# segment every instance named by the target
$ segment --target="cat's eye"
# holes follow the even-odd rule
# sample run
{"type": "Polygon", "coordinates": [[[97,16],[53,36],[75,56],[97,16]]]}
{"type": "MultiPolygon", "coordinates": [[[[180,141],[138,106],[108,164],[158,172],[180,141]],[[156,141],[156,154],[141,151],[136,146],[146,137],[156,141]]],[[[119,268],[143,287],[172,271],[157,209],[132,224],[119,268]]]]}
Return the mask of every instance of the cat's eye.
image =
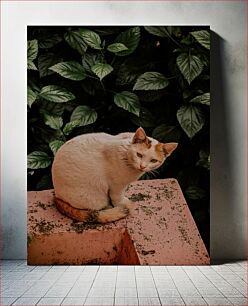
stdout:
{"type": "Polygon", "coordinates": [[[143,155],[137,152],[137,155],[140,159],[141,157],[142,159],[143,155]]]}
{"type": "Polygon", "coordinates": [[[151,162],[154,163],[158,162],[159,161],[155,159],[151,159],[151,162]]]}

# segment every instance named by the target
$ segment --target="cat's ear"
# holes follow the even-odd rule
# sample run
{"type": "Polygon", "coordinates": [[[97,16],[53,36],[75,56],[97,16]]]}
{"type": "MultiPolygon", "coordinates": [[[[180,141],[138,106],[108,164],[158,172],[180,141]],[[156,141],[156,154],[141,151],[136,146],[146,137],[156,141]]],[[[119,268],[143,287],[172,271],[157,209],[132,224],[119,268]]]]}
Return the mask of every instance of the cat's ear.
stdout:
{"type": "Polygon", "coordinates": [[[147,137],[145,132],[143,128],[141,127],[139,127],[136,131],[133,138],[132,142],[133,144],[138,143],[142,143],[146,142],[147,137]]]}
{"type": "Polygon", "coordinates": [[[163,150],[166,156],[167,157],[171,155],[173,151],[177,148],[178,144],[179,143],[167,143],[163,144],[163,150]]]}

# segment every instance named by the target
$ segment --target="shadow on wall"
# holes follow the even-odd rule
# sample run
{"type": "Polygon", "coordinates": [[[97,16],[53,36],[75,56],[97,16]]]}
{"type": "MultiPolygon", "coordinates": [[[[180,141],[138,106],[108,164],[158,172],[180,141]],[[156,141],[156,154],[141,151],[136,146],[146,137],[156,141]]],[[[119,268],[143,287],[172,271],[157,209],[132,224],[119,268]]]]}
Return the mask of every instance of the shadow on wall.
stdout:
{"type": "Polygon", "coordinates": [[[210,229],[210,239],[211,243],[210,248],[211,259],[215,260],[221,258],[221,259],[238,258],[239,254],[245,254],[241,247],[242,243],[240,236],[240,226],[235,219],[235,215],[237,215],[233,187],[235,178],[234,173],[235,166],[232,159],[232,151],[233,143],[231,137],[232,128],[230,111],[228,107],[226,92],[227,80],[225,65],[225,40],[221,38],[218,34],[211,32],[211,51],[210,55],[211,63],[210,67],[211,75],[211,81],[210,85],[211,93],[211,112],[210,131],[211,137],[210,141],[211,147],[211,183],[210,220],[211,224],[210,229]],[[230,239],[235,243],[227,244],[230,239]],[[236,247],[240,240],[240,249],[236,247]]]}

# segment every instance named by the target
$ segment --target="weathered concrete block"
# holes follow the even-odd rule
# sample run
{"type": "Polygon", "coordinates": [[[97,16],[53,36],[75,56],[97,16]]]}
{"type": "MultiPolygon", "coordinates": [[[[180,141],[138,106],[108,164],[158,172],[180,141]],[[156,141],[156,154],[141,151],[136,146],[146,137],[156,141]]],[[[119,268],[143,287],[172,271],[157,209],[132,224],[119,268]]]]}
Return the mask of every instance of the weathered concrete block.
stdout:
{"type": "Polygon", "coordinates": [[[127,218],[106,225],[94,224],[85,224],[77,223],[59,213],[54,204],[54,194],[53,190],[34,192],[28,192],[28,264],[114,264],[137,265],[176,265],[209,264],[210,260],[206,249],[185,200],[179,185],[175,179],[165,179],[161,180],[152,180],[138,181],[131,184],[125,194],[138,204],[127,218]]]}

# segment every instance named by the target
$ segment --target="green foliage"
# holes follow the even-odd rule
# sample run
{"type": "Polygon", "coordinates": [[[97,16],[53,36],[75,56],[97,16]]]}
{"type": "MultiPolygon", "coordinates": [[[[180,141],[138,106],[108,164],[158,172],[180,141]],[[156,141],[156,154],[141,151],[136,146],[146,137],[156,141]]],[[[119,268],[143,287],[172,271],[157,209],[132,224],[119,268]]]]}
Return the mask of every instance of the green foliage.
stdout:
{"type": "Polygon", "coordinates": [[[140,39],[140,27],[136,27],[132,28],[129,28],[128,30],[121,32],[115,40],[115,43],[120,43],[124,45],[127,49],[128,50],[124,50],[117,53],[118,56],[125,56],[129,55],[135,51],[135,50],[138,46],[140,39]]]}
{"type": "Polygon", "coordinates": [[[138,77],[138,78],[134,86],[133,90],[157,90],[165,88],[169,83],[165,76],[163,74],[156,72],[147,72],[138,77]]]}
{"type": "Polygon", "coordinates": [[[145,28],[149,33],[154,35],[157,36],[162,37],[166,37],[171,35],[171,28],[173,27],[163,26],[145,26],[145,28]]]}
{"type": "Polygon", "coordinates": [[[210,93],[206,93],[199,96],[196,96],[196,97],[190,100],[190,102],[197,103],[205,104],[206,105],[210,105],[210,93]]]}
{"type": "Polygon", "coordinates": [[[64,142],[60,140],[55,140],[51,142],[50,141],[49,146],[54,155],[54,157],[60,147],[64,144],[64,142]]]}
{"type": "Polygon", "coordinates": [[[197,132],[202,129],[203,126],[205,121],[204,113],[201,108],[192,104],[188,104],[190,105],[185,105],[181,106],[177,113],[177,118],[181,126],[185,132],[188,136],[190,138],[194,137],[197,132]]]}
{"type": "Polygon", "coordinates": [[[209,50],[210,50],[210,35],[209,31],[203,30],[199,31],[197,31],[191,32],[191,36],[192,34],[194,38],[203,46],[209,50]]]}
{"type": "Polygon", "coordinates": [[[80,32],[83,39],[86,44],[92,48],[95,49],[99,50],[102,49],[101,46],[101,39],[99,35],[93,31],[92,31],[88,29],[81,29],[80,32]]]}
{"type": "Polygon", "coordinates": [[[79,126],[83,126],[91,124],[95,122],[97,118],[97,112],[89,107],[87,106],[77,106],[72,113],[70,121],[74,121],[78,120],[79,122],[79,126]]]}
{"type": "Polygon", "coordinates": [[[78,51],[81,55],[85,54],[85,53],[87,49],[87,45],[82,34],[80,30],[73,31],[69,30],[64,33],[64,38],[67,43],[74,49],[78,51]]]}
{"type": "Polygon", "coordinates": [[[27,98],[28,106],[31,108],[32,105],[35,100],[36,100],[37,95],[28,85],[27,92],[27,98]]]}
{"type": "Polygon", "coordinates": [[[51,165],[54,156],[64,142],[79,134],[94,132],[106,132],[112,134],[134,130],[140,126],[144,127],[148,134],[163,142],[179,142],[178,148],[159,170],[155,177],[147,174],[145,178],[157,178],[174,177],[178,179],[198,225],[201,229],[203,237],[207,241],[206,228],[199,224],[200,220],[208,220],[209,200],[209,170],[210,166],[209,147],[209,108],[210,104],[209,67],[210,33],[208,27],[133,26],[73,27],[28,27],[27,57],[28,81],[27,93],[28,115],[28,190],[37,190],[51,188],[51,165]]]}
{"type": "Polygon", "coordinates": [[[91,68],[92,71],[99,77],[100,81],[106,76],[112,72],[113,71],[113,67],[110,65],[108,64],[98,63],[94,65],[91,68]]]}
{"type": "Polygon", "coordinates": [[[55,72],[56,72],[62,76],[71,80],[80,81],[84,79],[85,79],[86,75],[85,76],[85,71],[82,65],[74,61],[69,61],[71,62],[62,62],[54,65],[49,68],[51,70],[55,72]]]}
{"type": "Polygon", "coordinates": [[[199,57],[195,55],[193,55],[189,52],[190,53],[183,53],[178,56],[176,61],[177,61],[178,68],[179,68],[184,77],[187,81],[189,84],[202,72],[203,68],[203,64],[199,57]]]}
{"type": "Polygon", "coordinates": [[[200,188],[196,186],[189,186],[185,191],[185,193],[188,197],[189,198],[193,200],[196,200],[204,198],[206,195],[206,191],[201,188],[200,188]]]}
{"type": "Polygon", "coordinates": [[[139,100],[137,95],[131,92],[126,91],[122,91],[124,92],[118,93],[114,96],[114,101],[116,105],[138,116],[139,116],[140,110],[140,105],[139,100]]]}
{"type": "Polygon", "coordinates": [[[44,87],[43,87],[40,92],[39,96],[44,99],[49,101],[58,103],[67,102],[71,100],[75,99],[75,96],[70,92],[64,88],[61,87],[56,85],[49,85],[44,87]]]}
{"type": "Polygon", "coordinates": [[[161,124],[163,125],[160,125],[153,130],[152,137],[156,139],[161,142],[165,143],[172,142],[179,142],[180,140],[180,131],[178,127],[176,126],[169,126],[165,124],[161,124]]]}
{"type": "Polygon", "coordinates": [[[29,40],[27,43],[27,69],[33,70],[37,70],[37,69],[34,63],[33,64],[33,60],[37,59],[36,58],[38,53],[38,42],[35,38],[34,40],[29,40]]]}
{"type": "Polygon", "coordinates": [[[110,44],[107,48],[108,51],[111,52],[116,53],[127,50],[129,49],[123,44],[121,43],[112,43],[114,44],[110,44]]]}
{"type": "Polygon", "coordinates": [[[51,159],[45,152],[39,151],[34,151],[28,155],[27,165],[29,169],[36,169],[47,168],[51,163],[51,159]]]}
{"type": "Polygon", "coordinates": [[[63,124],[63,118],[59,116],[47,114],[48,113],[44,113],[44,123],[49,126],[53,129],[57,130],[61,128],[63,124]]]}

